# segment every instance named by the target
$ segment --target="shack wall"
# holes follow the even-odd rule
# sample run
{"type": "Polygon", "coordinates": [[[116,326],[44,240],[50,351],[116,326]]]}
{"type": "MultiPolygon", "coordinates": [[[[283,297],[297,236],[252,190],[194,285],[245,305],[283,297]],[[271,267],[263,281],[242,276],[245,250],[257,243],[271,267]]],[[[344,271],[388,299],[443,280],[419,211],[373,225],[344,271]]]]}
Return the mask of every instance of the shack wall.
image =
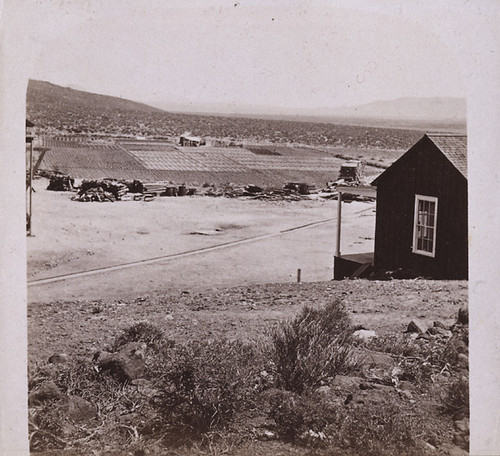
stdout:
{"type": "Polygon", "coordinates": [[[468,275],[467,185],[467,180],[429,139],[425,137],[411,148],[398,164],[377,179],[377,205],[374,264],[377,270],[390,271],[400,269],[407,269],[423,276],[438,279],[466,279],[468,275]],[[412,253],[415,194],[438,197],[438,205],[435,258],[412,253]]]}

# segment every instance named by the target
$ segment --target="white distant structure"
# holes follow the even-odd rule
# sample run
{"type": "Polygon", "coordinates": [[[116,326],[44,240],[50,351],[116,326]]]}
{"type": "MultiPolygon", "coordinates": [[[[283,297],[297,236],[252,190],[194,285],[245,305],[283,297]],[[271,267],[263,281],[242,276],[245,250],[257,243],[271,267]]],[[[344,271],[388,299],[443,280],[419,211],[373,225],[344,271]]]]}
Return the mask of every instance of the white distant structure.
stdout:
{"type": "Polygon", "coordinates": [[[191,133],[187,132],[180,136],[180,144],[181,146],[192,147],[196,147],[207,144],[206,143],[206,141],[202,138],[198,136],[193,136],[191,133]]]}

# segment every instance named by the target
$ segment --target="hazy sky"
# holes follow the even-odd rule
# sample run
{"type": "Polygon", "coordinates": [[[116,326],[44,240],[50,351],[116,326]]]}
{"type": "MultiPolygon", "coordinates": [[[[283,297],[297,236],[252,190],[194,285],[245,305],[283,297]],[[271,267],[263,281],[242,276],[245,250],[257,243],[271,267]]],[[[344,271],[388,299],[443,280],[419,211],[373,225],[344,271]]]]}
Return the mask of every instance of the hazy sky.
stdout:
{"type": "Polygon", "coordinates": [[[107,1],[62,0],[42,5],[37,4],[30,14],[33,19],[32,41],[37,43],[38,53],[32,68],[31,77],[62,85],[146,102],[213,103],[236,106],[250,105],[291,108],[335,107],[360,104],[382,99],[429,96],[465,96],[461,71],[453,51],[436,36],[448,27],[450,37],[449,11],[442,8],[414,13],[417,2],[409,9],[399,2],[250,2],[234,0],[229,2],[107,1]]]}

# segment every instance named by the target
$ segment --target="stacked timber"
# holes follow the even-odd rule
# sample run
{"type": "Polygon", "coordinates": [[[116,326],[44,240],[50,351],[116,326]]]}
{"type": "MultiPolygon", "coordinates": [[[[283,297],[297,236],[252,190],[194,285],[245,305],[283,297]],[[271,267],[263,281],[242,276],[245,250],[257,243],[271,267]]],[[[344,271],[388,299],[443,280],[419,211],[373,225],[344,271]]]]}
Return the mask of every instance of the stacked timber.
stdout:
{"type": "Polygon", "coordinates": [[[47,190],[58,191],[72,191],[74,188],[74,179],[69,176],[70,175],[65,175],[60,173],[56,173],[49,176],[50,180],[48,185],[47,190]]]}
{"type": "Polygon", "coordinates": [[[122,199],[128,191],[128,187],[124,184],[117,181],[104,179],[106,180],[83,180],[79,192],[72,200],[87,202],[94,202],[92,201],[103,202],[108,201],[113,202],[122,199]]]}

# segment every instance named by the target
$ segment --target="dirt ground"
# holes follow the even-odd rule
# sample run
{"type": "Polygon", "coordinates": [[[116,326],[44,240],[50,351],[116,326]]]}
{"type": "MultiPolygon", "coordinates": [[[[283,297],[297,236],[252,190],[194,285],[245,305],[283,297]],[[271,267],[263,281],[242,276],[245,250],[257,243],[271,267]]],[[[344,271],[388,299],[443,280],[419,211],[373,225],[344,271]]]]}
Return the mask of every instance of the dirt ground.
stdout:
{"type": "MultiPolygon", "coordinates": [[[[151,202],[129,201],[110,203],[85,203],[70,201],[71,193],[46,191],[47,180],[35,180],[33,228],[34,237],[28,237],[28,277],[29,281],[187,252],[260,236],[269,236],[254,241],[215,250],[114,271],[102,272],[42,285],[29,285],[29,302],[51,302],[55,300],[125,298],[155,291],[214,288],[265,283],[283,283],[296,281],[297,269],[301,268],[301,280],[307,282],[330,280],[333,275],[332,268],[335,246],[336,202],[331,200],[312,200],[274,202],[208,197],[157,198],[151,202]],[[293,231],[287,231],[316,221],[331,221],[293,231]]],[[[342,251],[353,253],[373,251],[373,242],[375,218],[374,203],[355,202],[343,205],[342,251]]]]}
{"type": "Polygon", "coordinates": [[[449,326],[456,321],[458,310],[467,300],[467,283],[459,281],[396,280],[387,281],[346,280],[315,283],[270,284],[196,291],[190,289],[158,293],[150,293],[133,299],[58,301],[30,305],[28,311],[30,351],[29,356],[31,361],[48,359],[51,354],[64,352],[76,356],[89,357],[96,351],[111,343],[122,330],[138,322],[148,322],[161,328],[170,339],[180,342],[194,339],[203,340],[221,338],[251,340],[262,336],[277,321],[294,316],[304,305],[320,306],[337,299],[344,303],[350,314],[354,323],[383,335],[403,332],[412,319],[419,318],[430,326],[436,319],[449,326]]]}
{"type": "MultiPolygon", "coordinates": [[[[346,303],[356,323],[383,333],[403,331],[410,320],[415,317],[452,323],[461,304],[467,301],[467,282],[407,281],[331,281],[335,236],[336,201],[327,200],[307,200],[296,202],[276,202],[206,197],[158,198],[151,202],[81,203],[70,201],[71,193],[45,191],[46,180],[37,180],[34,198],[34,237],[27,238],[29,281],[200,249],[258,236],[269,236],[242,244],[112,271],[98,271],[94,274],[28,287],[30,359],[44,358],[57,351],[86,355],[114,338],[120,330],[138,321],[148,321],[166,328],[173,339],[225,337],[254,338],[273,322],[293,315],[305,304],[320,305],[331,299],[339,299],[346,303]],[[283,230],[330,219],[324,223],[288,232],[283,230]],[[302,284],[296,283],[298,267],[301,271],[302,284]]],[[[344,252],[373,251],[374,203],[354,202],[343,206],[342,247],[344,252]]]]}
{"type": "MultiPolygon", "coordinates": [[[[82,203],[71,201],[71,193],[46,191],[46,180],[37,180],[34,198],[33,237],[28,238],[28,295],[28,356],[30,372],[40,372],[52,365],[47,361],[51,355],[65,353],[71,361],[89,363],[97,352],[107,350],[124,330],[139,322],[147,322],[157,327],[168,340],[179,343],[227,339],[259,343],[279,321],[295,317],[304,305],[319,307],[336,300],[343,304],[354,324],[377,333],[382,338],[403,335],[410,321],[417,318],[430,328],[438,320],[448,328],[456,322],[459,308],[467,302],[468,286],[467,281],[391,280],[332,280],[332,261],[335,248],[336,201],[314,199],[290,202],[277,202],[207,197],[157,198],[151,202],[82,203]],[[77,273],[45,284],[37,281],[77,273]],[[128,263],[156,259],[160,260],[120,267],[128,263]],[[297,283],[297,268],[302,270],[302,283],[297,283]]],[[[435,434],[433,450],[442,455],[464,454],[465,441],[455,440],[454,421],[438,412],[434,402],[450,379],[436,371],[439,385],[432,383],[432,392],[402,392],[392,386],[378,384],[365,391],[359,382],[392,374],[395,360],[386,354],[368,350],[363,352],[367,378],[339,376],[331,392],[345,405],[349,395],[373,410],[398,404],[407,412],[425,416],[435,434]]],[[[349,253],[373,251],[375,203],[354,202],[343,205],[342,252],[349,253]]],[[[100,414],[106,424],[102,440],[89,441],[100,429],[90,430],[88,451],[81,447],[74,453],[47,451],[39,454],[122,454],[117,438],[121,427],[114,417],[126,412],[120,409],[100,414]],[[113,441],[106,432],[116,433],[113,441]]],[[[228,454],[259,454],[306,455],[315,454],[314,449],[296,446],[280,440],[271,441],[256,439],[228,454]]],[[[263,411],[255,420],[244,424],[255,430],[269,423],[263,411]]],[[[31,414],[44,421],[50,408],[31,406],[31,414]]],[[[150,452],[125,454],[162,454],[154,444],[150,452]]],[[[34,432],[43,441],[43,430],[34,432]]],[[[139,416],[130,415],[134,424],[139,416]]],[[[430,347],[437,342],[429,337],[430,347]]],[[[224,454],[216,449],[209,454],[224,454]]]]}

